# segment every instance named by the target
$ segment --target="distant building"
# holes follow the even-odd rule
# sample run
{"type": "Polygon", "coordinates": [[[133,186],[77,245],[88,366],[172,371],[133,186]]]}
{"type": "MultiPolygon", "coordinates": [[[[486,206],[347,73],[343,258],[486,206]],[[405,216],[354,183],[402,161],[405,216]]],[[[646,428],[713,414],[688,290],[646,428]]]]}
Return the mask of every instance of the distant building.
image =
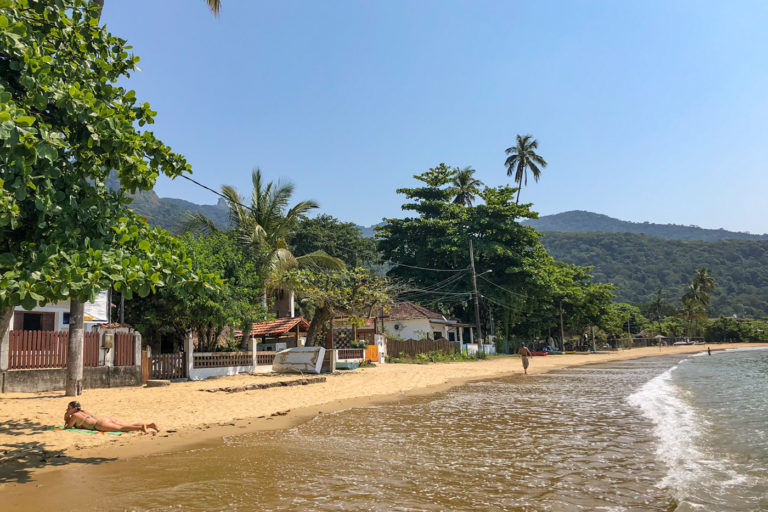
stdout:
{"type": "Polygon", "coordinates": [[[393,305],[383,327],[384,332],[392,336],[404,339],[446,339],[450,341],[464,341],[465,329],[471,341],[474,339],[473,324],[462,323],[457,320],[447,318],[440,313],[435,312],[412,302],[401,302],[393,305]]]}
{"type": "MultiPolygon", "coordinates": [[[[10,330],[45,331],[57,331],[68,330],[70,321],[69,316],[70,305],[69,300],[37,307],[32,310],[28,311],[19,306],[15,308],[13,317],[11,321],[10,330]]],[[[86,330],[91,330],[95,325],[109,323],[108,291],[101,292],[94,302],[85,303],[84,317],[86,330]]]]}

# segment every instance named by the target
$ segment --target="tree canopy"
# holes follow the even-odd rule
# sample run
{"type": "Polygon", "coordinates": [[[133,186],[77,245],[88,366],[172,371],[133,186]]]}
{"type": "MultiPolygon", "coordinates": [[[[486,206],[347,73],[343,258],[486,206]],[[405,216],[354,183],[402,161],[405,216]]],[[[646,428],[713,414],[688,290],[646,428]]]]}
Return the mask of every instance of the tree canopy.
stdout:
{"type": "Polygon", "coordinates": [[[526,205],[518,205],[515,200],[516,189],[507,186],[485,187],[478,191],[479,203],[473,206],[453,202],[456,192],[452,185],[453,169],[443,164],[413,177],[420,183],[418,187],[398,189],[407,198],[402,208],[417,215],[400,219],[385,219],[385,224],[378,228],[379,246],[384,258],[394,265],[388,275],[405,283],[406,287],[399,295],[399,300],[412,300],[458,316],[467,321],[475,321],[469,302],[471,288],[469,266],[469,240],[473,241],[481,302],[481,321],[487,328],[493,320],[508,335],[532,337],[558,325],[560,302],[567,311],[567,323],[574,327],[597,321],[610,303],[612,286],[591,283],[590,269],[556,262],[544,249],[535,230],[520,223],[520,219],[537,217],[526,205]]]}
{"type": "Polygon", "coordinates": [[[128,209],[125,192],[108,189],[104,183],[111,171],[115,171],[127,192],[152,188],[160,172],[172,178],[190,170],[187,162],[142,127],[153,123],[155,114],[148,103],[139,102],[135,93],[121,85],[136,68],[139,59],[132,54],[126,41],[114,36],[98,25],[97,8],[81,0],[4,0],[0,2],[0,163],[4,173],[0,182],[0,306],[3,312],[0,335],[7,329],[8,314],[16,304],[29,308],[40,303],[71,299],[88,300],[110,285],[128,294],[147,295],[157,287],[185,283],[207,284],[211,276],[197,272],[174,240],[165,231],[149,227],[128,209]]]}

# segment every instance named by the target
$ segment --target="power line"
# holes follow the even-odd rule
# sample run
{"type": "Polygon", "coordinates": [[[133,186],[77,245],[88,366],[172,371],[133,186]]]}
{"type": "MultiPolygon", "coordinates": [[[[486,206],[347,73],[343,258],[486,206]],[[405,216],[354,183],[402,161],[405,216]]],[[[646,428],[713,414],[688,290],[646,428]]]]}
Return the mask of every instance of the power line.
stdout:
{"type": "Polygon", "coordinates": [[[494,283],[481,275],[478,275],[478,277],[490,284],[507,292],[508,293],[522,297],[528,297],[524,294],[521,294],[521,293],[510,290],[495,283],[494,283]]]}
{"type": "Polygon", "coordinates": [[[423,267],[415,266],[399,263],[389,261],[384,263],[390,264],[394,266],[399,266],[421,270],[440,272],[462,272],[467,270],[466,268],[460,269],[439,269],[423,267]]]}

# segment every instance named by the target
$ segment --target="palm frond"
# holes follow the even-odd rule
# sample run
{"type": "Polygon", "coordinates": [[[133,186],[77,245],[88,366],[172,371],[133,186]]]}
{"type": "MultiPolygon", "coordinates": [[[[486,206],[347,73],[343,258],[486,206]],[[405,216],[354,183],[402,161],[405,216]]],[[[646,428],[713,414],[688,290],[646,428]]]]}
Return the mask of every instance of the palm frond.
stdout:
{"type": "Polygon", "coordinates": [[[207,0],[207,2],[208,6],[214,15],[214,16],[218,16],[221,8],[221,0],[207,0]]]}
{"type": "Polygon", "coordinates": [[[219,231],[219,229],[211,219],[201,213],[191,214],[192,213],[187,213],[178,224],[178,228],[181,233],[194,233],[206,236],[219,231]]]}
{"type": "Polygon", "coordinates": [[[325,270],[344,270],[346,266],[345,262],[338,258],[332,256],[322,250],[318,250],[296,258],[296,260],[301,267],[325,270]]]}

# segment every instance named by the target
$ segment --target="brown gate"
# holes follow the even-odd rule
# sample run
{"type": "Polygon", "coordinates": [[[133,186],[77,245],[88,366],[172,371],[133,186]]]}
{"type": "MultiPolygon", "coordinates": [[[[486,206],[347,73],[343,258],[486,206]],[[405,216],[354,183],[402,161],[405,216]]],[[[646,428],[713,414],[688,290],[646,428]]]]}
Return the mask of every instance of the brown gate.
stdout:
{"type": "Polygon", "coordinates": [[[155,379],[179,379],[186,378],[186,353],[181,353],[160,354],[154,355],[148,359],[148,378],[155,379]]]}

